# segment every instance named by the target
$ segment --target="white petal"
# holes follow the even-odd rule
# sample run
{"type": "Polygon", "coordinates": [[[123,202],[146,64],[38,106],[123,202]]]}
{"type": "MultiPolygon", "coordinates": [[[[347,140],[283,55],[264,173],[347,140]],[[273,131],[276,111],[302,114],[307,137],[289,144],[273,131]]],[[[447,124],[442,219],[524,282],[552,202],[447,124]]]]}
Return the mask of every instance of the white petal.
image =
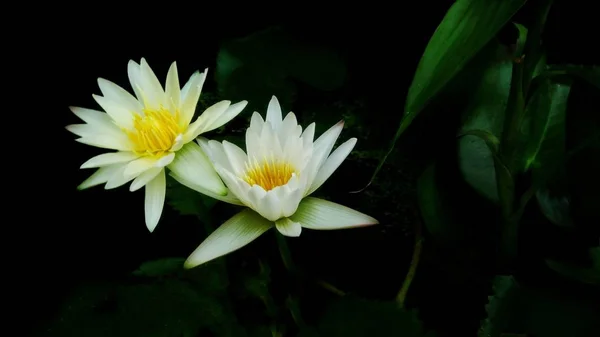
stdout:
{"type": "Polygon", "coordinates": [[[183,146],[185,144],[183,141],[183,136],[184,135],[181,134],[177,135],[173,144],[170,150],[169,151],[175,152],[180,150],[183,146]]]}
{"type": "Polygon", "coordinates": [[[315,127],[315,123],[313,122],[305,129],[301,136],[303,141],[304,148],[307,148],[313,144],[314,139],[315,127]]]}
{"type": "Polygon", "coordinates": [[[327,159],[319,169],[310,187],[305,195],[309,195],[319,188],[333,173],[342,163],[353,149],[357,141],[357,138],[351,138],[339,146],[327,159]]]}
{"type": "Polygon", "coordinates": [[[145,219],[148,230],[151,232],[155,229],[161,216],[164,205],[166,190],[166,182],[164,169],[158,174],[155,178],[145,185],[145,219]]]}
{"type": "Polygon", "coordinates": [[[229,171],[233,172],[230,162],[225,153],[222,143],[214,140],[207,140],[206,138],[200,137],[197,142],[201,147],[204,152],[212,162],[216,165],[220,166],[229,171]]]}
{"type": "Polygon", "coordinates": [[[98,84],[103,96],[108,99],[112,101],[116,104],[121,106],[125,109],[131,112],[140,112],[143,107],[137,99],[124,89],[116,84],[108,80],[102,78],[98,78],[98,84]]]}
{"type": "Polygon", "coordinates": [[[140,66],[136,61],[130,60],[128,63],[128,77],[133,90],[139,102],[143,102],[142,88],[141,85],[142,82],[140,66]]]}
{"type": "Polygon", "coordinates": [[[344,122],[340,121],[325,132],[314,142],[313,149],[313,158],[316,162],[316,167],[319,168],[327,158],[331,151],[344,126],[344,122]]]}
{"type": "Polygon", "coordinates": [[[135,178],[135,176],[131,176],[131,177],[125,175],[124,173],[127,166],[127,164],[115,164],[114,166],[117,168],[115,172],[106,183],[105,188],[106,190],[117,188],[124,185],[129,182],[135,178]]]}
{"type": "Polygon", "coordinates": [[[288,218],[283,218],[275,222],[277,230],[282,234],[286,236],[293,237],[299,237],[301,233],[302,228],[300,224],[301,223],[295,222],[293,221],[288,218]]]}
{"type": "Polygon", "coordinates": [[[301,127],[298,134],[298,125],[296,116],[293,112],[289,112],[284,119],[277,133],[281,144],[284,145],[288,139],[292,139],[299,138],[301,134],[301,127]]]}
{"type": "Polygon", "coordinates": [[[141,85],[144,106],[148,109],[157,110],[162,106],[166,107],[167,103],[165,100],[165,93],[161,84],[157,77],[144,58],[142,58],[140,63],[141,85]]]}
{"type": "Polygon", "coordinates": [[[169,69],[167,76],[165,92],[166,92],[166,97],[168,101],[168,105],[169,109],[172,113],[176,112],[179,108],[180,100],[180,87],[178,77],[178,73],[177,69],[176,62],[173,62],[169,69]]]}
{"type": "Polygon", "coordinates": [[[106,97],[98,96],[100,95],[92,95],[95,100],[102,108],[112,119],[119,127],[123,128],[128,129],[132,128],[133,124],[133,113],[136,113],[136,111],[131,110],[124,106],[106,97]]]}
{"type": "Polygon", "coordinates": [[[118,143],[124,144],[118,147],[131,147],[131,142],[127,135],[119,129],[115,129],[100,127],[94,124],[75,124],[66,126],[66,129],[70,132],[83,138],[96,139],[112,138],[114,140],[108,141],[110,145],[111,144],[118,143]]]}
{"type": "Polygon", "coordinates": [[[266,151],[263,151],[263,145],[261,142],[260,133],[257,133],[255,129],[247,128],[245,136],[246,144],[247,156],[254,159],[263,157],[261,154],[266,151]]]}
{"type": "Polygon", "coordinates": [[[157,158],[153,157],[145,156],[147,157],[142,157],[128,163],[123,174],[127,177],[132,179],[136,177],[145,171],[155,166],[158,160],[157,158]]]}
{"type": "Polygon", "coordinates": [[[177,153],[174,160],[168,167],[176,175],[215,194],[224,195],[227,193],[227,189],[204,152],[195,142],[191,142],[183,146],[177,153]]]}
{"type": "Polygon", "coordinates": [[[264,125],[264,121],[261,115],[257,112],[253,112],[251,119],[250,126],[247,130],[252,130],[256,132],[259,136],[261,132],[264,125]]]}
{"type": "Polygon", "coordinates": [[[184,86],[181,91],[181,98],[180,102],[181,106],[180,112],[181,114],[180,121],[180,126],[184,127],[189,125],[193,117],[204,84],[208,69],[205,69],[204,73],[195,72],[184,86]]]}
{"type": "Polygon", "coordinates": [[[291,192],[287,192],[285,197],[281,197],[282,203],[282,212],[283,216],[290,216],[294,214],[297,210],[299,204],[304,196],[304,188],[299,186],[298,188],[291,190],[291,192]]]}
{"type": "Polygon", "coordinates": [[[172,163],[175,157],[175,153],[173,152],[171,152],[161,157],[156,161],[155,166],[158,167],[164,167],[172,163]]]}
{"type": "Polygon", "coordinates": [[[106,133],[104,133],[100,130],[92,125],[88,124],[72,124],[66,126],[66,129],[70,132],[80,137],[96,137],[106,135],[106,133]]]}
{"type": "Polygon", "coordinates": [[[192,140],[197,137],[201,133],[206,122],[206,118],[202,117],[205,115],[209,116],[222,115],[229,107],[232,101],[224,100],[214,104],[208,108],[188,127],[184,134],[184,142],[186,143],[192,140]]]}
{"type": "Polygon", "coordinates": [[[278,158],[283,156],[282,149],[282,144],[280,143],[278,135],[275,130],[271,127],[271,123],[268,121],[266,121],[261,133],[260,136],[260,144],[261,144],[259,152],[255,154],[259,159],[263,159],[266,156],[270,156],[272,155],[278,158]]]}
{"type": "Polygon", "coordinates": [[[266,121],[266,122],[270,122],[272,127],[276,130],[279,128],[282,123],[282,111],[279,103],[276,97],[272,95],[272,98],[269,103],[267,108],[266,121]]]}
{"type": "Polygon", "coordinates": [[[255,210],[262,216],[271,221],[275,221],[280,219],[283,215],[283,209],[281,200],[278,198],[277,194],[272,191],[269,191],[260,202],[257,206],[259,206],[255,210]]]}
{"type": "Polygon", "coordinates": [[[70,109],[75,115],[88,124],[96,128],[103,133],[108,132],[122,132],[112,119],[107,113],[101,111],[71,106],[70,109]]]}
{"type": "Polygon", "coordinates": [[[249,184],[232,173],[226,170],[219,166],[215,165],[215,168],[223,180],[225,184],[229,189],[230,193],[240,200],[244,205],[249,206],[256,206],[250,198],[249,192],[252,190],[249,184]]]}
{"type": "Polygon", "coordinates": [[[245,170],[245,164],[247,160],[246,153],[240,148],[236,145],[227,141],[223,141],[223,149],[232,169],[232,172],[239,176],[241,176],[245,170]]]}
{"type": "Polygon", "coordinates": [[[361,227],[371,225],[378,224],[377,220],[365,214],[359,212],[347,207],[331,202],[325,200],[312,197],[306,197],[300,204],[296,213],[289,218],[293,221],[301,223],[302,227],[311,229],[322,230],[345,229],[343,228],[361,227]]]}
{"type": "Polygon", "coordinates": [[[133,192],[138,190],[143,187],[149,182],[153,179],[165,169],[162,167],[154,167],[150,169],[141,174],[136,178],[134,180],[130,186],[130,191],[133,192]]]}
{"type": "Polygon", "coordinates": [[[228,191],[227,195],[222,195],[214,193],[186,179],[176,175],[174,172],[170,172],[170,174],[176,181],[185,186],[191,189],[208,196],[221,201],[235,205],[244,206],[244,204],[236,197],[228,191]]]}
{"type": "Polygon", "coordinates": [[[247,209],[235,215],[223,224],[206,238],[192,254],[188,258],[185,262],[184,267],[189,269],[237,250],[248,244],[257,238],[273,226],[273,223],[263,218],[251,210],[247,209]]]}
{"type": "Polygon", "coordinates": [[[230,105],[226,110],[221,112],[215,109],[213,110],[207,110],[198,118],[203,120],[200,127],[196,129],[192,135],[191,134],[192,139],[203,133],[211,131],[220,127],[228,122],[237,116],[247,105],[248,101],[240,101],[240,102],[230,105]],[[209,112],[215,114],[213,115],[209,115],[209,112]],[[215,113],[220,112],[220,115],[215,113]]]}
{"type": "Polygon", "coordinates": [[[81,165],[82,169],[86,168],[90,168],[106,166],[114,164],[127,162],[135,159],[139,156],[132,152],[116,152],[112,153],[107,153],[98,155],[90,159],[81,165]]]}
{"type": "Polygon", "coordinates": [[[91,176],[81,183],[77,188],[79,190],[83,190],[95,186],[106,183],[115,173],[118,169],[118,167],[114,165],[112,166],[102,167],[94,172],[91,176]]]}
{"type": "Polygon", "coordinates": [[[130,142],[107,135],[97,135],[93,136],[88,136],[76,139],[77,142],[88,145],[106,149],[110,149],[120,151],[130,151],[132,150],[130,142]]]}

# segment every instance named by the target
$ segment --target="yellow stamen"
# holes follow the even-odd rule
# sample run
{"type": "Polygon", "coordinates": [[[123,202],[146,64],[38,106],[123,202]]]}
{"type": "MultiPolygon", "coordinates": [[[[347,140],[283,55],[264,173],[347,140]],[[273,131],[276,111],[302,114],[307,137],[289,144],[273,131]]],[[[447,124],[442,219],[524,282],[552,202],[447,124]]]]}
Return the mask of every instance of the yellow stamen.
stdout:
{"type": "Polygon", "coordinates": [[[266,191],[272,190],[276,187],[284,185],[291,179],[293,173],[297,173],[294,167],[289,163],[285,161],[273,158],[269,159],[265,159],[261,162],[255,161],[246,163],[246,171],[243,179],[250,185],[259,185],[266,191]]]}
{"type": "Polygon", "coordinates": [[[142,115],[134,113],[133,130],[127,130],[127,135],[134,145],[135,152],[153,155],[161,154],[169,150],[173,145],[177,136],[183,132],[177,122],[177,113],[174,114],[162,107],[157,110],[144,110],[142,115]]]}

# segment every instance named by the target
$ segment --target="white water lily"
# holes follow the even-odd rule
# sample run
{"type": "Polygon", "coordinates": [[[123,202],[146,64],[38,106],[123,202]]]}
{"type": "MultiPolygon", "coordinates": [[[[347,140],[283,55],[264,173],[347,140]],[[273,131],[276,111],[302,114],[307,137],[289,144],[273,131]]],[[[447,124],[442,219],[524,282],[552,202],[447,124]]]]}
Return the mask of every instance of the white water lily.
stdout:
{"type": "Polygon", "coordinates": [[[80,137],[76,141],[92,146],[118,151],[98,155],[85,162],[80,168],[100,168],[77,188],[83,189],[102,184],[108,189],[119,187],[131,181],[130,191],[135,191],[145,186],[145,220],[148,229],[153,232],[163,211],[166,189],[165,166],[175,173],[187,175],[190,170],[194,171],[193,183],[216,195],[226,194],[227,190],[206,156],[193,140],[201,134],[224,125],[240,113],[246,105],[246,100],[232,105],[230,101],[221,101],[209,107],[192,123],[192,119],[200,96],[207,72],[195,72],[181,89],[175,61],[169,69],[164,88],[143,57],[140,64],[130,60],[128,66],[128,77],[136,97],[111,81],[99,78],[98,83],[103,96],[92,95],[105,112],[77,107],[70,108],[85,124],[68,125],[66,129],[80,137]]]}
{"type": "Polygon", "coordinates": [[[185,268],[191,268],[236,250],[248,244],[270,228],[274,227],[285,236],[298,237],[303,228],[319,230],[329,230],[365,226],[379,223],[376,219],[347,207],[325,200],[308,196],[324,183],[346,158],[356,144],[356,138],[349,139],[332,152],[333,147],[343,127],[343,122],[339,122],[314,141],[315,123],[310,124],[303,132],[292,111],[282,120],[282,112],[278,101],[274,96],[269,103],[265,121],[257,111],[253,114],[250,125],[246,132],[246,152],[230,142],[221,142],[199,138],[198,142],[211,160],[216,170],[229,189],[227,196],[212,195],[194,182],[193,172],[184,176],[172,171],[172,176],[184,185],[223,201],[248,207],[224,223],[216,230],[190,255],[185,264],[185,268]]]}

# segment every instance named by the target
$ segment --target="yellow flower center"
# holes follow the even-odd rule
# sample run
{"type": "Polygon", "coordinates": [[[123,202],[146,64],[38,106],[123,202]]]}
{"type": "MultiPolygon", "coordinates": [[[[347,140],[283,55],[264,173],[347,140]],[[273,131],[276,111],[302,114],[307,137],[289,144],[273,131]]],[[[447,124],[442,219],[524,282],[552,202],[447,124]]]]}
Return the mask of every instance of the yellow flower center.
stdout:
{"type": "Polygon", "coordinates": [[[289,181],[294,173],[297,174],[295,169],[290,163],[272,158],[271,160],[266,159],[261,162],[255,161],[252,163],[247,162],[245,175],[243,179],[250,185],[259,185],[266,191],[272,190],[276,187],[284,185],[289,181]]]}
{"type": "Polygon", "coordinates": [[[174,114],[162,107],[157,110],[144,110],[144,115],[134,114],[133,126],[133,130],[128,130],[127,134],[134,146],[134,151],[153,155],[160,154],[168,151],[174,145],[176,138],[182,131],[177,122],[176,113],[174,114]]]}

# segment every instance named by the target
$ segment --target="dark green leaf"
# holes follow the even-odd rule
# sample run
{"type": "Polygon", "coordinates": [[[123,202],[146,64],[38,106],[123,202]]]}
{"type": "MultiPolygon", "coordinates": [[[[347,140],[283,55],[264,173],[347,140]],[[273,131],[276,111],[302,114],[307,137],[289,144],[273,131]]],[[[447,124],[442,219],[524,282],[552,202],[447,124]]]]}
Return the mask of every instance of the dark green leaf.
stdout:
{"type": "Polygon", "coordinates": [[[175,181],[169,176],[168,181],[167,201],[169,205],[178,211],[181,215],[195,215],[203,219],[208,217],[210,209],[217,203],[216,199],[211,198],[184,186],[175,181]]]}
{"type": "MultiPolygon", "coordinates": [[[[502,59],[492,58],[492,62],[488,64],[479,81],[463,114],[463,123],[461,130],[462,137],[458,138],[458,150],[459,166],[465,181],[479,193],[493,202],[498,202],[498,192],[496,180],[495,155],[491,149],[498,148],[498,139],[502,134],[504,119],[512,78],[512,61],[506,58],[502,59]]],[[[503,53],[501,45],[493,44],[497,54],[503,53]]]]}
{"type": "Polygon", "coordinates": [[[528,29],[524,26],[520,24],[516,23],[514,24],[517,29],[519,33],[516,46],[514,57],[519,58],[523,55],[524,50],[527,39],[528,29]]]}
{"type": "Polygon", "coordinates": [[[463,232],[457,228],[457,224],[454,220],[452,207],[447,202],[448,195],[442,190],[438,180],[437,170],[435,164],[430,164],[425,170],[419,178],[417,184],[417,191],[419,206],[423,219],[425,227],[435,240],[442,243],[456,243],[457,238],[463,232]]]}
{"type": "Polygon", "coordinates": [[[391,152],[397,140],[400,136],[429,102],[439,93],[496,34],[524,4],[527,0],[459,0],[453,4],[434,33],[428,44],[420,61],[406,99],[403,119],[393,139],[387,154],[382,158],[371,179],[372,181],[391,152]]]}
{"type": "Polygon", "coordinates": [[[574,279],[584,283],[595,285],[600,285],[600,247],[589,248],[589,255],[591,262],[591,266],[577,266],[567,263],[549,259],[546,260],[546,265],[553,270],[562,275],[568,278],[574,279]]]}
{"type": "Polygon", "coordinates": [[[275,95],[285,111],[286,107],[290,107],[296,96],[296,86],[283,73],[276,71],[266,66],[254,66],[244,65],[234,70],[226,80],[219,81],[219,90],[224,98],[235,101],[244,100],[250,101],[244,111],[248,113],[255,111],[264,112],[271,97],[275,95]]]}
{"type": "MultiPolygon", "coordinates": [[[[191,337],[206,335],[241,337],[235,314],[231,309],[225,290],[227,283],[218,265],[214,264],[204,266],[180,273],[178,277],[144,280],[143,282],[116,284],[82,285],[67,299],[55,322],[41,335],[51,337],[74,337],[78,336],[103,337],[107,336],[118,337],[144,336],[151,337],[191,337]]],[[[168,261],[164,260],[159,262],[155,261],[145,266],[162,264],[169,265],[168,261]]],[[[176,266],[176,258],[171,263],[176,266]]]]}
{"type": "Polygon", "coordinates": [[[571,76],[582,79],[586,81],[594,86],[600,90],[600,66],[593,66],[571,65],[553,65],[548,68],[546,75],[551,76],[571,76]]]}
{"type": "Polygon", "coordinates": [[[185,260],[184,258],[165,258],[157,260],[142,263],[138,269],[133,272],[134,275],[139,276],[154,277],[167,275],[179,272],[183,270],[183,264],[185,260]]]}
{"type": "Polygon", "coordinates": [[[549,11],[554,0],[541,0],[536,3],[533,24],[530,31],[527,34],[527,40],[524,47],[523,53],[524,59],[522,57],[521,61],[523,64],[522,82],[523,94],[527,94],[532,80],[539,71],[540,65],[545,65],[545,56],[541,46],[542,33],[546,23],[549,11]]]}
{"type": "MultiPolygon", "coordinates": [[[[283,105],[287,105],[291,102],[295,93],[295,88],[291,80],[300,81],[320,90],[333,90],[342,86],[346,76],[346,67],[344,61],[334,52],[328,49],[308,44],[300,41],[283,29],[279,28],[270,28],[245,37],[234,40],[222,45],[217,58],[216,79],[220,93],[226,98],[235,100],[246,99],[252,104],[266,105],[272,95],[276,95],[283,105]]],[[[247,110],[253,110],[251,105],[247,110]]]]}
{"type": "Polygon", "coordinates": [[[378,172],[394,146],[395,142],[430,99],[442,89],[493,36],[525,1],[509,1],[502,3],[496,0],[492,2],[499,12],[488,12],[490,4],[486,2],[465,0],[456,2],[447,14],[430,41],[421,60],[407,98],[404,117],[388,152],[381,160],[373,175],[372,180],[378,172]],[[495,22],[491,26],[484,23],[485,19],[495,22]],[[472,28],[484,25],[485,29],[472,28]]]}
{"type": "Polygon", "coordinates": [[[164,282],[149,284],[139,284],[115,287],[107,289],[102,297],[97,296],[93,299],[76,302],[77,298],[88,296],[90,292],[89,287],[83,287],[78,294],[74,294],[73,299],[69,301],[61,313],[61,318],[43,335],[61,337],[78,336],[103,337],[107,336],[118,337],[144,336],[151,337],[179,337],[183,336],[192,337],[197,336],[203,329],[215,332],[220,331],[234,323],[232,314],[225,305],[226,301],[212,294],[204,294],[196,291],[189,283],[174,279],[169,279],[164,282]]]}
{"type": "Polygon", "coordinates": [[[555,193],[547,187],[543,187],[536,191],[536,197],[540,210],[546,217],[549,221],[556,225],[563,227],[571,227],[573,224],[570,214],[570,202],[568,197],[562,193],[555,193]]]}
{"type": "Polygon", "coordinates": [[[258,298],[261,298],[265,296],[270,296],[268,286],[270,282],[270,268],[267,263],[259,262],[260,266],[260,272],[256,275],[248,276],[244,281],[244,288],[249,294],[258,298]]]}
{"type": "Polygon", "coordinates": [[[407,97],[405,109],[407,114],[420,112],[430,99],[434,96],[457,74],[478,51],[482,49],[524,4],[526,0],[460,0],[453,4],[440,24],[425,49],[424,54],[419,64],[407,97]]]}
{"type": "Polygon", "coordinates": [[[310,327],[308,327],[306,328],[301,330],[296,337],[321,337],[319,333],[314,329],[310,327]]]}
{"type": "Polygon", "coordinates": [[[592,332],[597,330],[597,314],[595,310],[596,303],[585,296],[551,286],[542,284],[535,288],[518,284],[512,276],[499,276],[494,279],[493,286],[493,293],[486,308],[488,316],[482,323],[479,333],[479,337],[501,337],[505,334],[521,334],[542,337],[586,337],[596,335],[592,332]]]}
{"type": "Polygon", "coordinates": [[[569,96],[571,85],[562,83],[554,83],[549,80],[545,80],[540,86],[527,106],[526,111],[526,118],[522,126],[520,138],[522,139],[523,149],[520,155],[522,157],[520,161],[522,166],[526,170],[533,166],[540,170],[543,167],[549,170],[554,170],[559,163],[564,163],[565,159],[565,126],[567,101],[569,96]]]}
{"type": "Polygon", "coordinates": [[[336,337],[395,337],[399,336],[408,337],[415,337],[432,336],[432,334],[426,334],[415,312],[407,311],[399,308],[397,303],[363,299],[346,296],[337,301],[330,306],[324,315],[319,325],[318,330],[321,336],[336,337]]]}

